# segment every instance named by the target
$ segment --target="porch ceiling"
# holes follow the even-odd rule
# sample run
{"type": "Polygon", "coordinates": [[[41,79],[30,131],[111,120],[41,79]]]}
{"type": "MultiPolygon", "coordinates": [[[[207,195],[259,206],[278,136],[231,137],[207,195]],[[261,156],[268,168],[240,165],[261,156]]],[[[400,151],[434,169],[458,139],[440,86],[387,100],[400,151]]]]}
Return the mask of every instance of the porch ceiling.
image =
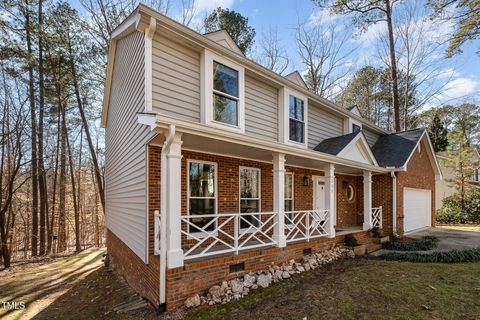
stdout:
{"type": "MultiPolygon", "coordinates": [[[[237,143],[230,141],[226,141],[197,135],[189,133],[183,133],[182,138],[182,149],[213,154],[242,158],[258,161],[267,162],[272,162],[272,151],[237,143]]],[[[301,167],[323,171],[328,162],[316,159],[308,158],[292,154],[286,154],[286,166],[294,166],[301,167]]],[[[335,172],[352,175],[363,175],[363,169],[339,164],[335,164],[335,172]]],[[[150,143],[158,145],[162,145],[165,137],[159,133],[150,143]]]]}

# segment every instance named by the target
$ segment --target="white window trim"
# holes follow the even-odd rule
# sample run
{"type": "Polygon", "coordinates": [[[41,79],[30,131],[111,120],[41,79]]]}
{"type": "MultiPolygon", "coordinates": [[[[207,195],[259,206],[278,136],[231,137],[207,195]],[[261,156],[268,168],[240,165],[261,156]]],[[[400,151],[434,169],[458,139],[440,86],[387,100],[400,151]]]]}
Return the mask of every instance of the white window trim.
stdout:
{"type": "Polygon", "coordinates": [[[280,110],[282,110],[279,119],[279,141],[289,145],[307,148],[308,144],[308,97],[305,95],[291,89],[285,87],[279,90],[279,103],[281,107],[280,110]],[[304,142],[302,143],[290,140],[289,129],[289,99],[290,95],[294,96],[304,101],[304,142]]]}
{"type": "MultiPolygon", "coordinates": [[[[291,175],[292,179],[292,185],[291,198],[288,198],[284,197],[284,202],[287,200],[291,200],[292,202],[292,211],[295,211],[295,206],[294,208],[295,203],[295,199],[294,201],[295,195],[294,191],[295,189],[295,177],[294,172],[290,172],[286,171],[284,175],[285,175],[286,178],[287,175],[291,175]]],[[[286,188],[286,184],[284,184],[284,188],[286,188]]],[[[291,223],[287,224],[290,225],[294,225],[291,223]]],[[[284,210],[286,215],[286,213],[288,211],[284,210]]]]}
{"type": "Polygon", "coordinates": [[[344,134],[349,134],[353,132],[353,124],[358,125],[362,131],[363,128],[362,123],[354,119],[350,118],[346,118],[344,121],[344,134]]]}
{"type": "MultiPolygon", "coordinates": [[[[190,163],[196,163],[209,164],[214,166],[215,173],[214,178],[215,188],[214,193],[215,191],[215,205],[214,209],[215,211],[215,215],[218,214],[218,166],[216,162],[212,162],[200,160],[192,159],[187,159],[187,178],[186,176],[187,184],[187,215],[190,215],[190,174],[189,176],[190,170],[190,163]]],[[[203,232],[187,232],[192,235],[198,238],[207,237],[208,235],[203,232]]],[[[194,197],[194,199],[211,199],[211,197],[194,197]]],[[[215,230],[217,227],[217,222],[215,221],[213,225],[215,230]]],[[[217,230],[212,234],[218,235],[217,230]]],[[[189,239],[193,239],[193,237],[186,237],[189,239]]],[[[190,228],[190,225],[187,225],[187,228],[190,228]]]]}
{"type": "MultiPolygon", "coordinates": [[[[239,190],[239,213],[241,213],[241,201],[246,199],[253,200],[258,200],[259,202],[259,212],[262,212],[262,206],[261,208],[262,203],[261,198],[261,170],[260,168],[244,166],[239,166],[239,176],[238,180],[239,190]],[[259,175],[258,184],[258,198],[242,198],[241,195],[241,182],[240,184],[241,178],[240,173],[242,169],[246,169],[256,171],[258,171],[259,175]]],[[[239,224],[240,230],[245,232],[249,228],[241,228],[241,219],[239,219],[239,224]]]]}
{"type": "Polygon", "coordinates": [[[201,90],[200,94],[201,98],[201,122],[210,126],[223,129],[234,132],[241,133],[245,133],[245,68],[210,51],[204,50],[201,55],[200,74],[201,72],[201,90]],[[237,126],[215,121],[213,118],[213,63],[215,61],[237,71],[238,71],[238,107],[237,112],[238,122],[237,126]]]}

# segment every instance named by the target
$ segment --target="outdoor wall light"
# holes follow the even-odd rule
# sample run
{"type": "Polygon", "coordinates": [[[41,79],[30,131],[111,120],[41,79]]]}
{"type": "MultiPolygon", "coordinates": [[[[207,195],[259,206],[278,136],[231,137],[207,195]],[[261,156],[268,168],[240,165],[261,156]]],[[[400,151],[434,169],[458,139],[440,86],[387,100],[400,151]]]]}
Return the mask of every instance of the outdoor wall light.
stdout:
{"type": "Polygon", "coordinates": [[[309,186],[309,178],[308,176],[304,176],[303,178],[303,182],[304,186],[309,186]]]}

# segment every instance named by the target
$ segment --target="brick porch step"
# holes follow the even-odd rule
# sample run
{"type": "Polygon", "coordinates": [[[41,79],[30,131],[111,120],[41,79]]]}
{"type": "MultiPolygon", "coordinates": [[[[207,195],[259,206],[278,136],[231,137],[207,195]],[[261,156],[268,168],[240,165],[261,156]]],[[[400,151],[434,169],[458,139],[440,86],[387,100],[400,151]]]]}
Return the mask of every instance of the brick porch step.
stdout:
{"type": "Polygon", "coordinates": [[[367,254],[377,251],[381,249],[382,249],[382,245],[380,244],[370,243],[372,244],[367,244],[367,249],[366,247],[367,254]]]}

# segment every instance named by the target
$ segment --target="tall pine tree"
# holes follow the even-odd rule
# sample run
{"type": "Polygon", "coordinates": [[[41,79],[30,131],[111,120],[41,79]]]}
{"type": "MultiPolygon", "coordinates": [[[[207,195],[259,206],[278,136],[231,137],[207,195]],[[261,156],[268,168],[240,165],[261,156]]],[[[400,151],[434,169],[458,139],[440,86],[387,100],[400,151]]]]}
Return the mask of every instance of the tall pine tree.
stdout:
{"type": "Polygon", "coordinates": [[[447,136],[448,132],[444,124],[440,119],[439,115],[436,113],[428,129],[428,133],[431,141],[433,145],[435,152],[445,151],[448,145],[448,140],[447,136]]]}

